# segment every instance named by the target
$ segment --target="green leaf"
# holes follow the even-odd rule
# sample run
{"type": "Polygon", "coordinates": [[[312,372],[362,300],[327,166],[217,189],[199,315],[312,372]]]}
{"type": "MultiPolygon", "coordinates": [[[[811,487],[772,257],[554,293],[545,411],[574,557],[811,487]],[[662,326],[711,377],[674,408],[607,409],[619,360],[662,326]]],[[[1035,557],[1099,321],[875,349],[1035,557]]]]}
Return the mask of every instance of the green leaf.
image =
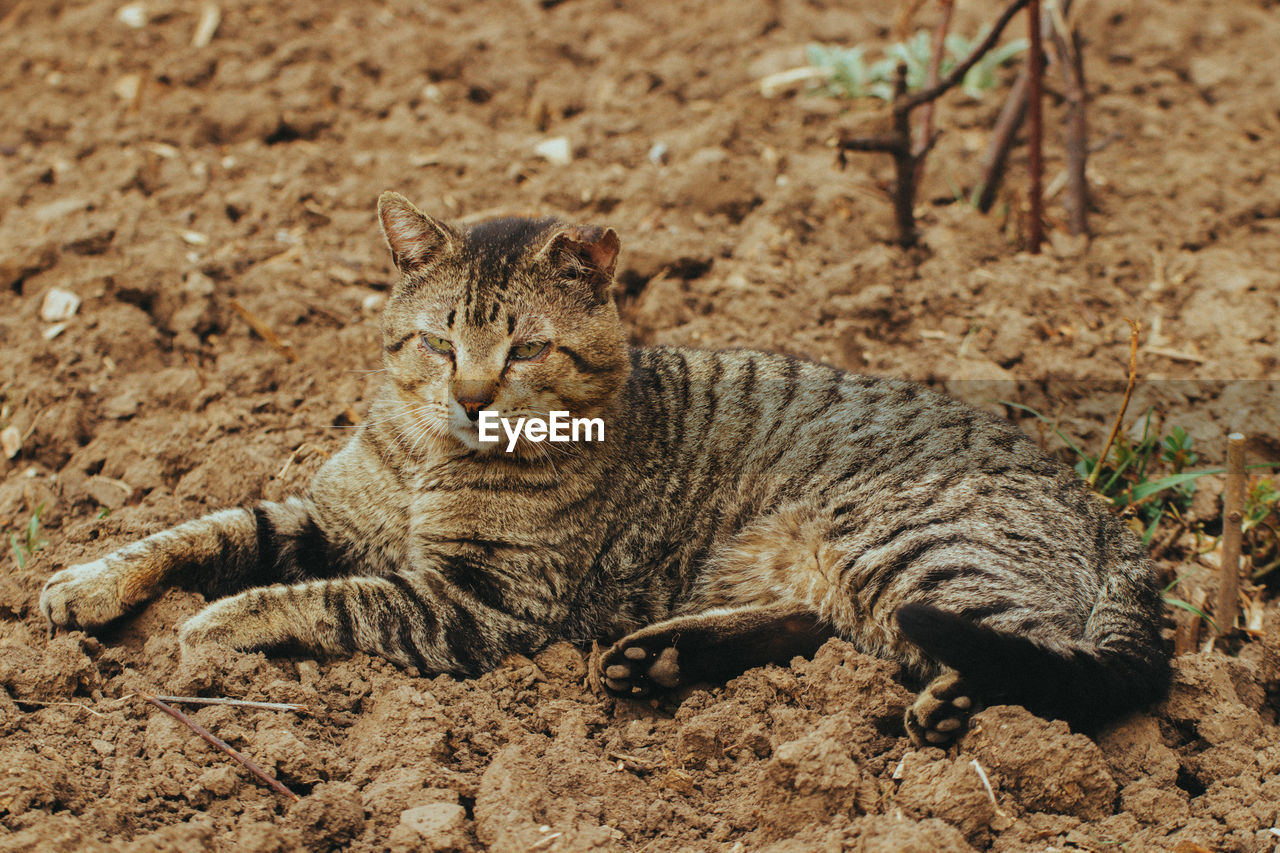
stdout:
{"type": "Polygon", "coordinates": [[[1216,633],[1217,627],[1213,619],[1200,609],[1181,599],[1170,596],[1166,596],[1162,599],[1166,604],[1183,609],[1197,615],[1206,621],[1216,633]]]}
{"type": "Polygon", "coordinates": [[[1160,508],[1155,517],[1146,529],[1142,538],[1144,547],[1149,547],[1159,523],[1163,517],[1165,511],[1164,508],[1160,508]]]}
{"type": "Polygon", "coordinates": [[[1158,492],[1192,482],[1205,476],[1225,473],[1226,468],[1214,468],[1171,475],[1160,479],[1141,483],[1134,486],[1131,493],[1132,502],[1137,503],[1158,492]]]}
{"type": "Polygon", "coordinates": [[[26,563],[27,557],[21,544],[18,539],[17,533],[10,532],[10,540],[19,569],[24,569],[26,563]]]}

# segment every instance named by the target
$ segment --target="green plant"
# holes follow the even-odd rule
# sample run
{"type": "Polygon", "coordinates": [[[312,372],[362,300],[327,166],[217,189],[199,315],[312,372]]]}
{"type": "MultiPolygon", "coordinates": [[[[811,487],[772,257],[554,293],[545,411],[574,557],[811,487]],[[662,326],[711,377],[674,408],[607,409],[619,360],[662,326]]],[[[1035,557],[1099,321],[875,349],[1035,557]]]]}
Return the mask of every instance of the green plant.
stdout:
{"type": "MultiPolygon", "coordinates": [[[[891,101],[894,96],[893,82],[899,63],[906,66],[908,91],[917,91],[925,88],[932,49],[930,34],[922,30],[908,40],[884,47],[882,59],[868,63],[866,46],[845,47],[833,45],[811,44],[806,49],[809,64],[827,74],[828,80],[825,89],[829,94],[853,99],[871,97],[891,101]]],[[[1014,39],[985,53],[963,77],[961,88],[970,98],[979,99],[998,84],[996,70],[1028,47],[1026,39],[1014,39]]],[[[945,75],[983,39],[985,33],[971,40],[955,34],[948,35],[945,40],[946,54],[941,63],[940,74],[945,75]]]]}
{"type": "Polygon", "coordinates": [[[1252,577],[1255,581],[1262,580],[1280,567],[1280,490],[1271,478],[1263,478],[1251,483],[1246,494],[1242,527],[1245,553],[1249,553],[1252,567],[1252,577]]]}
{"type": "Polygon", "coordinates": [[[19,568],[25,568],[27,561],[36,553],[48,545],[48,540],[43,537],[40,532],[40,517],[45,505],[42,504],[36,508],[23,530],[10,532],[9,538],[19,568]]]}
{"type": "MultiPolygon", "coordinates": [[[[1188,471],[1183,469],[1198,462],[1198,454],[1192,449],[1193,439],[1179,426],[1172,427],[1166,436],[1161,437],[1151,430],[1152,414],[1150,410],[1144,419],[1142,434],[1136,441],[1124,434],[1118,435],[1098,473],[1094,489],[1114,505],[1121,515],[1138,518],[1142,522],[1144,544],[1149,544],[1160,522],[1168,515],[1180,517],[1190,506],[1197,480],[1205,476],[1224,473],[1225,469],[1217,468],[1188,471]]],[[[1076,457],[1074,469],[1082,478],[1088,480],[1100,463],[1096,455],[1090,455],[1064,434],[1043,415],[1031,407],[1007,401],[1000,401],[1005,405],[1028,413],[1050,426],[1076,457]]]]}
{"type": "Polygon", "coordinates": [[[1206,613],[1202,608],[1195,605],[1176,595],[1172,594],[1174,589],[1183,581],[1199,573],[1202,568],[1196,567],[1191,571],[1182,575],[1178,575],[1162,589],[1162,600],[1167,605],[1185,610],[1199,617],[1209,624],[1216,633],[1217,625],[1211,616],[1206,613]]]}

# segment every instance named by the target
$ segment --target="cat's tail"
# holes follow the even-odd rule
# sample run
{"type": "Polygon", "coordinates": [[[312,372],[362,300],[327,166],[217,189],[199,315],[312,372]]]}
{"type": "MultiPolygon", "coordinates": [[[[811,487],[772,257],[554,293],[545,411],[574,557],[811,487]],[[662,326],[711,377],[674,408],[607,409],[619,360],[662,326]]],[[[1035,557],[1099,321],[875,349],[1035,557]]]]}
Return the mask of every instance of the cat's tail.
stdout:
{"type": "Polygon", "coordinates": [[[1084,641],[1073,648],[1052,648],[929,605],[910,602],[899,607],[895,614],[901,633],[937,661],[960,672],[985,704],[1016,703],[1041,716],[1066,720],[1079,730],[1089,731],[1126,712],[1155,703],[1166,696],[1172,673],[1158,636],[1158,619],[1139,620],[1130,612],[1125,620],[1097,608],[1086,626],[1084,641]]]}

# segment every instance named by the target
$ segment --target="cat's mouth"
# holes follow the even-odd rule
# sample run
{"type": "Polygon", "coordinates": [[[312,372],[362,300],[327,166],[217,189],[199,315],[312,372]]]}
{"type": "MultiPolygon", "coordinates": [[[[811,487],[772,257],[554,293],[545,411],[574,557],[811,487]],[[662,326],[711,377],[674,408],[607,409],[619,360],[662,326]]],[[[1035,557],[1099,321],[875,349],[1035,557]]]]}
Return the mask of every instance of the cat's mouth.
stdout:
{"type": "Polygon", "coordinates": [[[504,455],[525,458],[548,457],[553,450],[562,450],[567,443],[581,441],[603,441],[604,423],[602,418],[573,418],[568,411],[556,410],[547,413],[529,410],[505,412],[498,410],[482,410],[474,421],[459,408],[453,412],[449,422],[450,432],[454,438],[471,451],[488,456],[504,455]]]}
{"type": "Polygon", "coordinates": [[[479,432],[479,422],[470,420],[457,406],[459,410],[452,412],[449,421],[449,432],[458,441],[470,450],[486,453],[496,452],[500,453],[502,449],[502,442],[481,442],[479,432]]]}

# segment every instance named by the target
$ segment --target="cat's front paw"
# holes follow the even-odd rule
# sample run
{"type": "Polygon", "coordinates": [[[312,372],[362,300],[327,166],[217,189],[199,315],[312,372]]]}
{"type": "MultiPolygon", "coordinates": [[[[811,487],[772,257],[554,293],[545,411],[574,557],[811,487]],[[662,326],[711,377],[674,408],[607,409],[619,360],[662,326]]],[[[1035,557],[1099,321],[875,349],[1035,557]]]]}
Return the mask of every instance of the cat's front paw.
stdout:
{"type": "Polygon", "coordinates": [[[207,644],[215,644],[242,650],[266,647],[287,642],[292,639],[286,620],[272,609],[272,601],[259,590],[250,591],[220,599],[205,607],[183,624],[179,630],[179,641],[184,648],[207,644]]]}
{"type": "Polygon", "coordinates": [[[103,625],[123,615],[126,607],[120,592],[120,576],[108,563],[109,558],[104,558],[88,563],[74,566],[58,571],[46,582],[39,599],[40,610],[52,626],[66,628],[88,628],[103,625]]]}
{"type": "Polygon", "coordinates": [[[254,644],[245,636],[247,627],[242,610],[234,596],[219,600],[205,607],[183,624],[179,629],[178,635],[180,643],[183,647],[191,647],[199,645],[214,644],[239,648],[248,648],[254,644]]]}
{"type": "Polygon", "coordinates": [[[635,634],[620,641],[603,654],[600,665],[603,684],[614,695],[627,698],[645,698],[656,692],[674,689],[682,684],[679,651],[671,642],[671,637],[635,634]]]}
{"type": "Polygon", "coordinates": [[[951,671],[937,677],[923,689],[905,715],[905,724],[908,735],[917,747],[936,746],[945,747],[958,738],[967,728],[969,719],[979,708],[970,686],[958,672],[951,671]]]}

